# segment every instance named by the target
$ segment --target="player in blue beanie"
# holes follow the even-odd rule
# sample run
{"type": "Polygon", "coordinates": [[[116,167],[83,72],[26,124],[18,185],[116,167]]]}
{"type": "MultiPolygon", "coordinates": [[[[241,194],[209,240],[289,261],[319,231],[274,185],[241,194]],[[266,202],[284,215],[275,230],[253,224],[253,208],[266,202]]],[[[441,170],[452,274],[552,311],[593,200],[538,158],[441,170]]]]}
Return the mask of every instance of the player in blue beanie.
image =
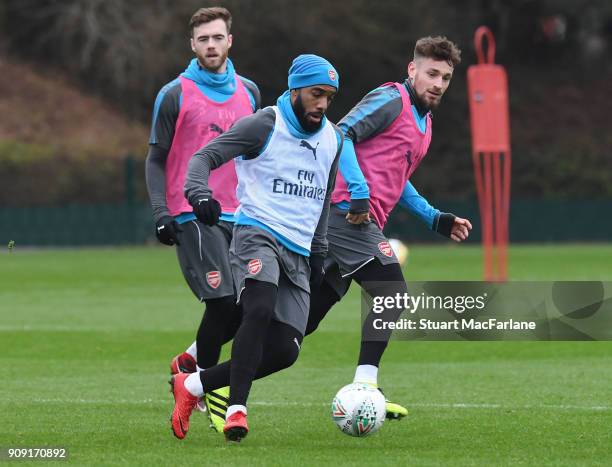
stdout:
{"type": "Polygon", "coordinates": [[[306,133],[315,133],[325,122],[325,111],[339,88],[339,75],[330,62],[323,58],[312,54],[303,54],[294,59],[289,70],[288,81],[288,90],[278,98],[277,104],[285,117],[290,119],[293,127],[306,133]],[[321,99],[322,95],[328,99],[321,99]],[[295,122],[294,116],[298,119],[295,122]]]}
{"type": "Polygon", "coordinates": [[[288,88],[278,99],[276,106],[270,106],[240,120],[230,129],[202,148],[191,158],[185,185],[185,194],[198,219],[209,226],[218,223],[221,207],[208,183],[211,170],[234,160],[238,179],[237,196],[240,203],[240,212],[235,222],[230,257],[234,286],[242,307],[242,321],[233,340],[231,359],[200,372],[175,375],[171,381],[175,404],[172,415],[172,427],[175,435],[182,440],[187,434],[190,416],[199,397],[230,384],[230,392],[223,430],[228,441],[239,441],[248,434],[247,401],[253,381],[291,366],[298,357],[308,318],[311,286],[318,289],[323,277],[323,265],[327,249],[327,224],[330,202],[343,140],[341,130],[326,119],[325,114],[339,87],[339,74],[328,61],[315,55],[299,55],[289,69],[288,88]]]}
{"type": "Polygon", "coordinates": [[[289,71],[288,80],[288,85],[289,89],[296,89],[316,85],[328,85],[334,87],[337,91],[339,88],[339,77],[337,72],[331,63],[325,59],[316,55],[310,54],[303,54],[294,59],[289,71]]]}

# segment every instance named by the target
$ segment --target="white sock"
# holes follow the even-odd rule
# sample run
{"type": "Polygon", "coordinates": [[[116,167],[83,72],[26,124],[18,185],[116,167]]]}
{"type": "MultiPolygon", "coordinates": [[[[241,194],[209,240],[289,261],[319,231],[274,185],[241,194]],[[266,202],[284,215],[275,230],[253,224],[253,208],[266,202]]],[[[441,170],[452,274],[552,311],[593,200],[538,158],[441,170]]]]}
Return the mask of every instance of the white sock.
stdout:
{"type": "Polygon", "coordinates": [[[378,367],[371,365],[358,365],[355,374],[353,382],[357,382],[371,384],[377,387],[377,381],[378,367]]]}
{"type": "Polygon", "coordinates": [[[196,363],[196,372],[204,371],[204,368],[199,367],[196,363]]]}
{"type": "Polygon", "coordinates": [[[197,360],[197,348],[195,340],[186,351],[186,353],[190,354],[193,358],[197,360]]]}
{"type": "Polygon", "coordinates": [[[190,374],[185,380],[184,385],[188,392],[197,397],[203,397],[204,393],[203,385],[202,385],[199,372],[195,372],[190,374]]]}
{"type": "Polygon", "coordinates": [[[247,414],[247,410],[246,406],[242,405],[231,405],[227,408],[226,415],[226,420],[232,415],[237,412],[240,411],[244,413],[245,415],[247,414]]]}

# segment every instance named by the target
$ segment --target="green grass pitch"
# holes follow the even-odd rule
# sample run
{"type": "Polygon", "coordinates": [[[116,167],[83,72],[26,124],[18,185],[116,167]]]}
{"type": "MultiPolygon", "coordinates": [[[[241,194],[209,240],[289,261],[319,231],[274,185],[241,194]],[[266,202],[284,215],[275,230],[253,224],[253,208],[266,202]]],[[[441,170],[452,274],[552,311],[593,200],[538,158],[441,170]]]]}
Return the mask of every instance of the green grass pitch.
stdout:
{"type": "MultiPolygon", "coordinates": [[[[169,358],[187,347],[194,335],[202,310],[183,281],[173,250],[161,247],[112,249],[22,250],[17,246],[12,253],[0,252],[0,448],[27,446],[61,446],[69,449],[68,464],[89,465],[466,465],[612,465],[612,342],[392,342],[382,362],[379,380],[389,397],[408,406],[411,415],[400,422],[388,422],[372,437],[360,439],[343,436],[330,420],[330,402],[336,390],[352,380],[359,339],[359,298],[356,288],[331,313],[318,332],[305,341],[299,361],[290,369],[255,383],[250,398],[250,435],[240,445],[228,445],[208,428],[206,417],[195,412],[187,439],[179,441],[172,436],[168,419],[173,404],[167,383],[169,358]]],[[[612,279],[612,245],[512,246],[510,254],[510,277],[515,280],[612,279]]],[[[479,280],[481,272],[480,249],[474,246],[413,246],[405,269],[408,280],[479,280]]]]}

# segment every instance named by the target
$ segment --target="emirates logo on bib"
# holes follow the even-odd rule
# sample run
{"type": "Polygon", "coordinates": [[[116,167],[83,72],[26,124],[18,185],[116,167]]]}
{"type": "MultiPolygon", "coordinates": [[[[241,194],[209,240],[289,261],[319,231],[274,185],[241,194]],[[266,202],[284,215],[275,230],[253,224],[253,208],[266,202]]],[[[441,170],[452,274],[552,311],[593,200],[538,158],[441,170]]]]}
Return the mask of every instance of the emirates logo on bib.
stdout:
{"type": "Polygon", "coordinates": [[[206,278],[207,282],[213,289],[217,289],[221,283],[221,276],[219,271],[211,271],[206,274],[206,278]]]}
{"type": "Polygon", "coordinates": [[[382,254],[383,254],[388,257],[392,257],[393,255],[393,251],[391,246],[388,241],[383,241],[378,244],[378,247],[382,254]]]}
{"type": "Polygon", "coordinates": [[[261,259],[253,259],[248,262],[247,267],[248,273],[251,275],[255,275],[259,273],[261,271],[262,267],[262,263],[261,259]]]}

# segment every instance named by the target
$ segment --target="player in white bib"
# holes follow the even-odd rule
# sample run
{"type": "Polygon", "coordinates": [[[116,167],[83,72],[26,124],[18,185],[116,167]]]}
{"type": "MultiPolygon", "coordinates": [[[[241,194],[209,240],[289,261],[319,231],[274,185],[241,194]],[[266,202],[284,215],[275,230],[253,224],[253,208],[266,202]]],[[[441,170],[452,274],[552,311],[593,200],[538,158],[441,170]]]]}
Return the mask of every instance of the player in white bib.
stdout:
{"type": "Polygon", "coordinates": [[[343,140],[341,131],[326,119],[325,113],[338,89],[339,75],[328,61],[315,55],[301,55],[293,61],[288,78],[289,90],[279,97],[276,106],[268,107],[240,120],[228,131],[197,152],[190,163],[185,186],[185,195],[201,222],[212,226],[218,222],[222,210],[208,184],[210,171],[231,160],[235,160],[238,179],[237,195],[240,203],[230,250],[230,260],[234,282],[243,311],[243,318],[233,342],[231,360],[196,373],[175,375],[172,380],[175,405],[172,415],[172,428],[177,438],[185,438],[189,425],[189,417],[199,397],[211,390],[230,384],[230,398],[224,430],[227,440],[239,441],[248,433],[246,404],[252,381],[290,366],[297,359],[308,319],[311,284],[319,285],[323,275],[323,263],[327,250],[326,233],[330,199],[343,140]]]}

